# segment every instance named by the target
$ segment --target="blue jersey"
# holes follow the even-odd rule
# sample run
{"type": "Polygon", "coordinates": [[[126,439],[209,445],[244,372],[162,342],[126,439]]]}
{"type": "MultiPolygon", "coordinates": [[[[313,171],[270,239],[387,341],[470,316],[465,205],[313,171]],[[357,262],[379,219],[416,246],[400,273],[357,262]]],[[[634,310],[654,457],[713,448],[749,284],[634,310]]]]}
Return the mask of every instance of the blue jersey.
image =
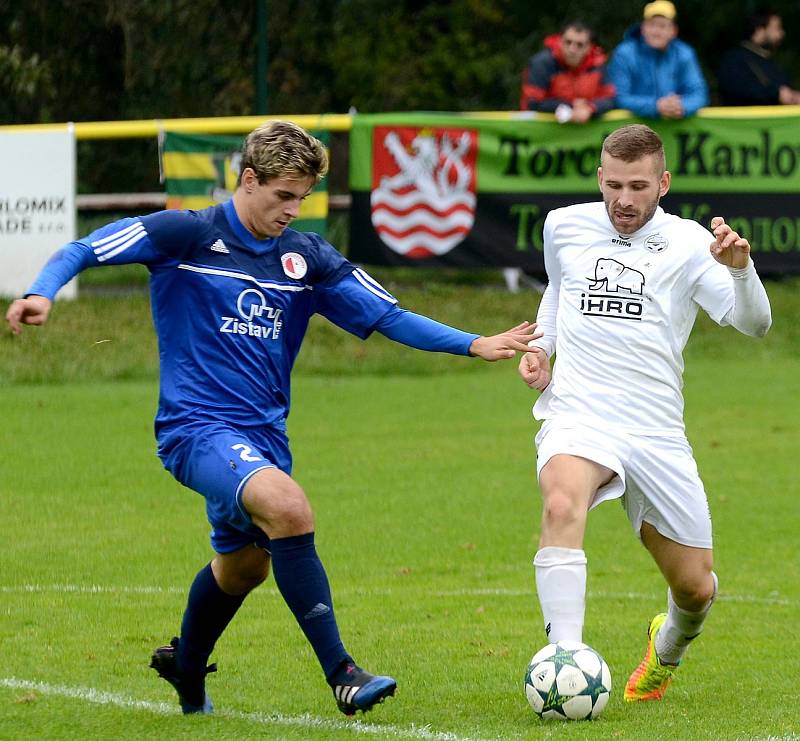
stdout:
{"type": "Polygon", "coordinates": [[[52,297],[63,283],[85,267],[140,262],[150,269],[152,309],[160,352],[161,388],[155,431],[190,422],[215,421],[242,428],[272,425],[284,429],[290,405],[290,373],[312,315],[317,312],[347,331],[365,339],[384,315],[394,310],[397,300],[361,269],[348,262],[336,249],[317,235],[287,230],[279,237],[259,241],[248,232],[237,217],[232,201],[197,212],[170,210],[114,222],[69,245],[48,264],[28,293],[52,297]]]}

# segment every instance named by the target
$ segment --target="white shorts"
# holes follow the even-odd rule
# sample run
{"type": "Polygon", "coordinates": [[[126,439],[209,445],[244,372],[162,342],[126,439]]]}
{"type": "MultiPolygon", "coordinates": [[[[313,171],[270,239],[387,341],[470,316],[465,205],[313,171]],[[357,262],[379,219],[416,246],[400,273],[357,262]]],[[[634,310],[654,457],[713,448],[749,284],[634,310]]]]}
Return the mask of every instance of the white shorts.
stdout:
{"type": "Polygon", "coordinates": [[[546,420],[536,437],[537,457],[537,475],[553,455],[564,454],[582,457],[605,466],[618,474],[609,483],[598,490],[590,509],[606,500],[620,497],[635,532],[640,537],[641,524],[646,521],[665,537],[687,546],[712,549],[711,517],[705,492],[690,445],[685,437],[656,437],[632,435],[546,420]]]}

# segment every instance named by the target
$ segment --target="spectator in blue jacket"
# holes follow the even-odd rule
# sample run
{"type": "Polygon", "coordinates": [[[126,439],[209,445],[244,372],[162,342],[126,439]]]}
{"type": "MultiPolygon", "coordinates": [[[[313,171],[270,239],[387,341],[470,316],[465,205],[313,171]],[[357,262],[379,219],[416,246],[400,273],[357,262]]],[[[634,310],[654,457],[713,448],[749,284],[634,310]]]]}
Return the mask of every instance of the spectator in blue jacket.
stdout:
{"type": "Polygon", "coordinates": [[[616,87],[616,105],[642,117],[676,119],[692,115],[700,108],[709,104],[708,88],[693,48],[677,38],[676,11],[674,4],[668,0],[655,0],[644,7],[643,21],[629,28],[624,39],[614,50],[608,70],[609,81],[616,87]]]}

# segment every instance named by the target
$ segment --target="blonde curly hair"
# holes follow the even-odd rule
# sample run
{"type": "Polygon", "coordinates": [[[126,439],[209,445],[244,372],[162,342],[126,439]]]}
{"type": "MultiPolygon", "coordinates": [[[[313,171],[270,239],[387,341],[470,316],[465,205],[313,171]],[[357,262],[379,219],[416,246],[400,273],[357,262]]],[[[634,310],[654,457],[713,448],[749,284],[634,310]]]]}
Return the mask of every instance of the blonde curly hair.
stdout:
{"type": "Polygon", "coordinates": [[[242,149],[240,173],[248,167],[252,169],[261,185],[272,178],[282,178],[313,177],[316,184],[328,173],[329,159],[324,145],[301,127],[289,121],[275,120],[258,127],[247,136],[242,149]]]}

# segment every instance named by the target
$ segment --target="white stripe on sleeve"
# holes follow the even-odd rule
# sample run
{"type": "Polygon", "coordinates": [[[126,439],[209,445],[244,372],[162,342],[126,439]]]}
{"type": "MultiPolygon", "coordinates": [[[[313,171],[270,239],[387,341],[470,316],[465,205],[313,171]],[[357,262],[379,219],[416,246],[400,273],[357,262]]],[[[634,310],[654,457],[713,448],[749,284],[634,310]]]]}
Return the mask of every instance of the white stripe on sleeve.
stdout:
{"type": "Polygon", "coordinates": [[[377,296],[393,304],[397,304],[397,300],[383,288],[380,284],[359,268],[356,268],[352,274],[365,288],[377,296]]]}
{"type": "Polygon", "coordinates": [[[100,247],[110,242],[124,237],[131,232],[137,230],[145,228],[141,221],[136,221],[136,222],[101,239],[91,243],[92,248],[100,247]]]}
{"type": "Polygon", "coordinates": [[[96,252],[98,261],[101,262],[105,261],[121,253],[143,238],[147,236],[146,232],[143,227],[141,230],[136,232],[125,241],[114,249],[103,254],[99,254],[96,252]]]}

